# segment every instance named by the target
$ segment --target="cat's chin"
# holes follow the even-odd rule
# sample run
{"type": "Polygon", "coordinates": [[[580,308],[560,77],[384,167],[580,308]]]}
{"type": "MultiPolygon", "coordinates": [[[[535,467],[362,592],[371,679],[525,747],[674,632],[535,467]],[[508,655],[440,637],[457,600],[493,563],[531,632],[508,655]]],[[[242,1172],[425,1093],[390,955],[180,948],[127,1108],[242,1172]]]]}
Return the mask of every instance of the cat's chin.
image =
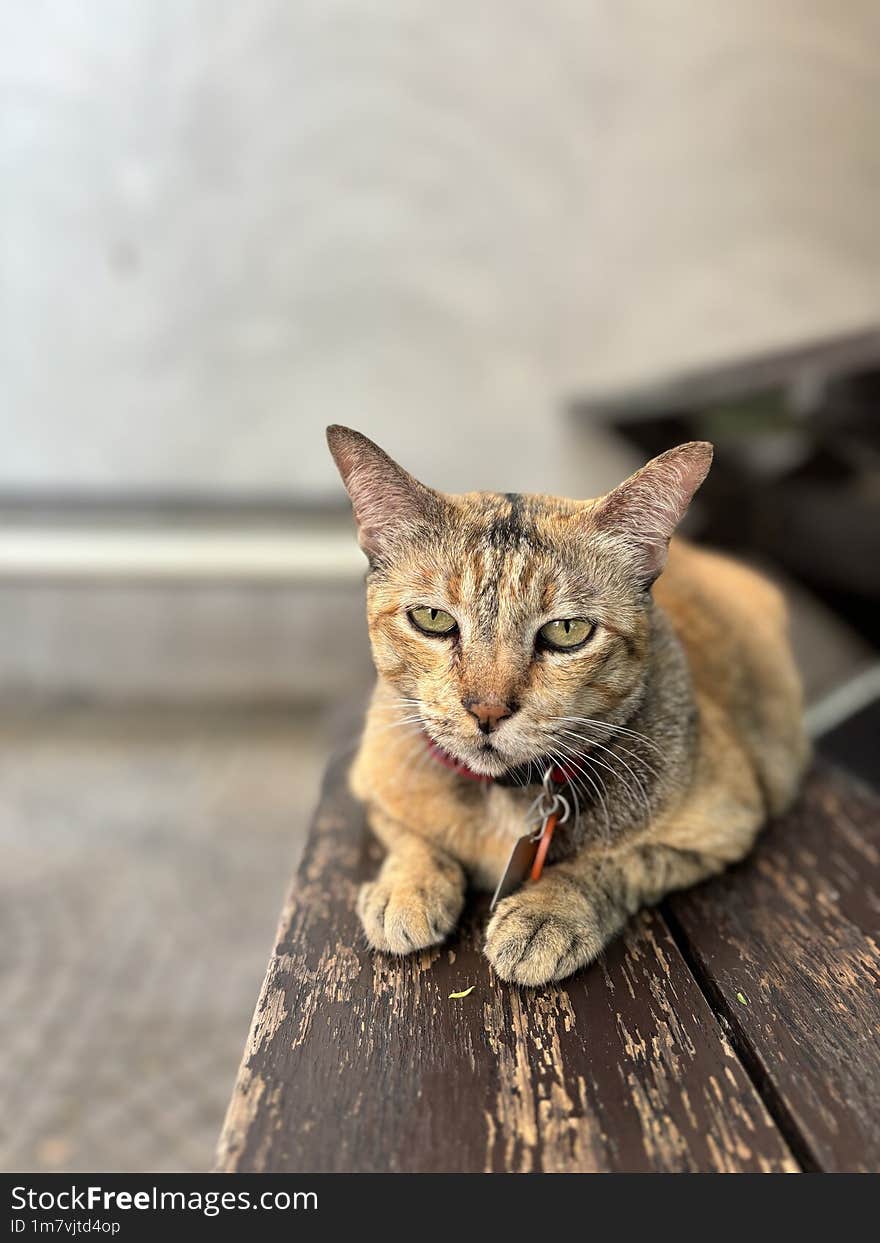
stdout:
{"type": "Polygon", "coordinates": [[[462,761],[474,772],[481,776],[496,778],[501,776],[514,765],[512,761],[504,757],[494,748],[482,748],[462,761]]]}
{"type": "Polygon", "coordinates": [[[461,749],[453,749],[438,742],[425,732],[426,744],[436,760],[446,767],[486,779],[501,777],[516,762],[510,758],[505,756],[493,745],[487,743],[476,747],[472,745],[461,749]]]}

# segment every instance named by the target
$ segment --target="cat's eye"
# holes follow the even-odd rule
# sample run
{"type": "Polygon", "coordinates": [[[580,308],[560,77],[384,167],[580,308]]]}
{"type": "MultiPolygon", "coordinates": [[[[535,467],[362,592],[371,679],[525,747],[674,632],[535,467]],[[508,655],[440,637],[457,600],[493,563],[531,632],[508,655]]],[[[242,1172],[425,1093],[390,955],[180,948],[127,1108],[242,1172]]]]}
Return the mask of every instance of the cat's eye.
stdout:
{"type": "Polygon", "coordinates": [[[591,622],[583,618],[572,618],[570,619],[555,619],[542,626],[538,632],[538,640],[544,646],[555,650],[568,651],[581,647],[590,637],[594,628],[591,622]]]}
{"type": "Polygon", "coordinates": [[[426,607],[418,607],[408,612],[409,618],[416,628],[429,635],[441,637],[450,635],[457,630],[457,624],[452,615],[441,609],[426,607]]]}

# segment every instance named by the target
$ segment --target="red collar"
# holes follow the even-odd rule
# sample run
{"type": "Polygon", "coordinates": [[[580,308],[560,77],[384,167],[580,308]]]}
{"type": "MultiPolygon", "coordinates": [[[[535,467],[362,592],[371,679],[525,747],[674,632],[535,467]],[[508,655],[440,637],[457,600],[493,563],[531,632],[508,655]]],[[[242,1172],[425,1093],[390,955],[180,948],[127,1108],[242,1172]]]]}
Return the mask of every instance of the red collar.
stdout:
{"type": "MultiPolygon", "coordinates": [[[[458,775],[478,782],[517,786],[535,785],[540,784],[540,768],[534,762],[530,765],[520,765],[496,778],[486,774],[478,773],[443,749],[427,733],[424,735],[428,751],[435,760],[458,775]]],[[[577,772],[576,768],[553,764],[551,771],[551,779],[558,784],[564,784],[573,779],[577,772]]]]}

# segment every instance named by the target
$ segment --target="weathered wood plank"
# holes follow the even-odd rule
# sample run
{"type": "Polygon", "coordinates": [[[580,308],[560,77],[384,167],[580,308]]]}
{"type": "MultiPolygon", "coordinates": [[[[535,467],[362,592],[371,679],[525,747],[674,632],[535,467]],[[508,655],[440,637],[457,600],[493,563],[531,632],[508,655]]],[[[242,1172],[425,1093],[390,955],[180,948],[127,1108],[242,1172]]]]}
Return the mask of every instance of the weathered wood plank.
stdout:
{"type": "Polygon", "coordinates": [[[728,1021],[732,1035],[805,1166],[830,1171],[877,1171],[880,1165],[880,800],[870,790],[824,764],[812,772],[797,808],[765,834],[753,858],[710,885],[676,897],[669,905],[688,955],[711,998],[728,1021]]]}
{"type": "Polygon", "coordinates": [[[357,884],[376,867],[377,852],[345,787],[343,766],[332,769],[263,988],[220,1146],[220,1168],[245,1171],[747,1171],[796,1169],[797,1165],[687,968],[659,913],[644,914],[602,960],[564,986],[531,993],[495,980],[478,948],[486,905],[476,903],[457,942],[405,961],[370,954],[353,914],[357,884]],[[447,995],[473,985],[474,992],[458,1001],[447,995]]]}

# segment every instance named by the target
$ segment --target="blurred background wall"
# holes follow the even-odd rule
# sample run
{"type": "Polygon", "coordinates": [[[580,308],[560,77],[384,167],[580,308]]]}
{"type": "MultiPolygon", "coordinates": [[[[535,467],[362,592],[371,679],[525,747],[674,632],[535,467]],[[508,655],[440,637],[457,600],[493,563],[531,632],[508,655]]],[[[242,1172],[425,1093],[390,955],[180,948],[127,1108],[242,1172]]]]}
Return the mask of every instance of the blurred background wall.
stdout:
{"type": "MultiPolygon", "coordinates": [[[[734,473],[741,451],[720,452],[720,511],[742,515],[749,486],[766,498],[787,472],[818,460],[827,475],[876,504],[880,451],[841,437],[827,421],[820,451],[810,429],[829,373],[877,361],[880,314],[880,8],[869,0],[742,0],[430,3],[383,0],[8,0],[0,6],[0,838],[0,960],[6,1021],[0,1163],[17,1168],[205,1168],[281,902],[329,742],[322,723],[332,702],[355,699],[370,678],[362,617],[362,562],[322,432],[334,420],[366,431],[429,483],[459,491],[476,486],[596,495],[672,435],[730,433],[732,423],[655,422],[671,405],[655,399],[672,376],[709,373],[708,396],[772,383],[782,396],[770,412],[746,411],[752,472],[734,473]],[[640,435],[620,435],[636,395],[640,435]]],[[[790,585],[812,698],[825,694],[871,658],[870,643],[819,600],[790,585]]],[[[749,532],[792,529],[773,514],[749,532]]],[[[808,524],[795,543],[814,549],[808,524]]]]}
{"type": "MultiPolygon", "coordinates": [[[[0,239],[1,487],[8,491],[115,493],[124,491],[322,497],[338,493],[321,437],[326,422],[350,422],[385,441],[439,486],[560,487],[559,408],[573,394],[861,326],[880,310],[880,153],[875,136],[880,87],[880,11],[870,0],[719,3],[714,0],[451,4],[266,0],[244,5],[221,0],[35,0],[3,8],[0,239]]],[[[585,490],[604,482],[585,469],[585,490]]]]}

